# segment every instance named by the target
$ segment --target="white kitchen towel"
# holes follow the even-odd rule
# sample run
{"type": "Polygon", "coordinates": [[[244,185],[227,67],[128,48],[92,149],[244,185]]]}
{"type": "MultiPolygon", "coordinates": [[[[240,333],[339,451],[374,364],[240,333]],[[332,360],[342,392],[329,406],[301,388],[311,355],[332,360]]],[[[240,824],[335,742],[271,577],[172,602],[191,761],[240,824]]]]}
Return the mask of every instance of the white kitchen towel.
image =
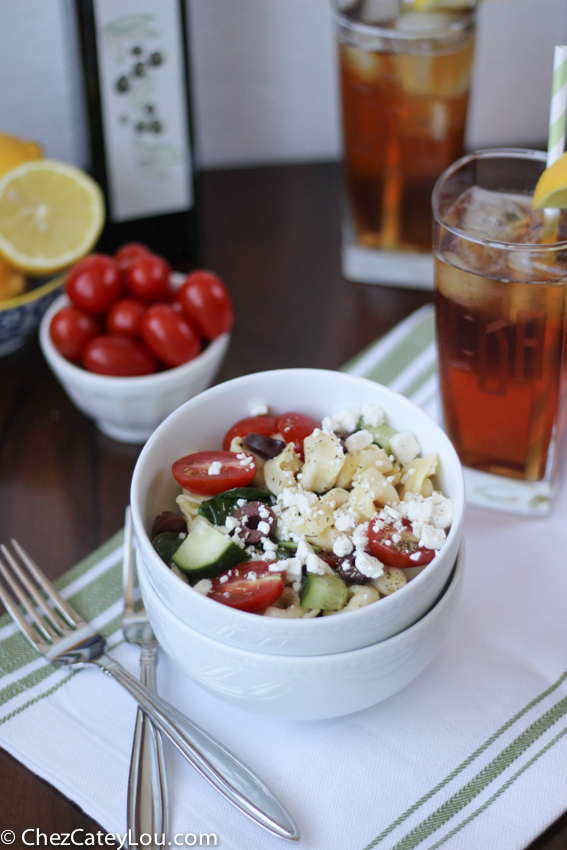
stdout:
{"type": "MultiPolygon", "coordinates": [[[[435,850],[521,850],[567,809],[567,646],[565,625],[567,488],[563,488],[551,517],[531,520],[467,507],[465,524],[466,560],[463,591],[449,640],[425,672],[405,689],[381,704],[347,717],[319,722],[288,722],[254,715],[223,703],[186,680],[161,653],[158,671],[159,693],[236,752],[269,784],[295,817],[301,831],[299,847],[311,850],[435,850]]],[[[36,655],[6,616],[0,622],[0,744],[24,764],[70,797],[112,834],[123,836],[126,826],[126,790],[136,706],[126,692],[97,670],[57,670],[36,655]]],[[[172,828],[169,840],[185,846],[217,846],[226,850],[281,850],[285,843],[262,831],[230,806],[168,746],[172,828]]],[[[433,413],[435,396],[433,315],[430,307],[420,310],[344,368],[394,386],[433,413]]],[[[121,538],[120,534],[60,579],[65,597],[108,637],[114,656],[136,673],[140,651],[121,640],[121,538]]]]}

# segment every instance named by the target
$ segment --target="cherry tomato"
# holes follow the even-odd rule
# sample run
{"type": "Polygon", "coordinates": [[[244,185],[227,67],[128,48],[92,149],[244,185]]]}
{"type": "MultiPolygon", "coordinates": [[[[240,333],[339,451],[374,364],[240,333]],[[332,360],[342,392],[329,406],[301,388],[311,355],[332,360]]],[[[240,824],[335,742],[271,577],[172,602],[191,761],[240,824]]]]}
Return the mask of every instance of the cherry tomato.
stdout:
{"type": "Polygon", "coordinates": [[[276,424],[276,429],[282,436],[286,443],[293,442],[297,453],[304,459],[304,451],[303,442],[306,437],[313,433],[316,428],[321,428],[321,423],[313,418],[297,412],[289,412],[278,416],[276,424]]]}
{"type": "Polygon", "coordinates": [[[141,331],[142,337],[153,354],[169,367],[178,366],[193,359],[199,354],[201,347],[200,339],[187,321],[167,304],[155,304],[148,308],[141,320],[141,331]]]}
{"type": "Polygon", "coordinates": [[[212,340],[231,329],[233,324],[234,317],[232,304],[229,292],[220,278],[212,272],[200,270],[189,274],[181,288],[178,295],[187,316],[204,339],[212,340]]]}
{"type": "Polygon", "coordinates": [[[403,529],[399,530],[390,524],[379,521],[370,523],[368,537],[370,550],[378,559],[388,566],[400,568],[406,568],[426,565],[432,561],[436,554],[436,550],[420,547],[418,539],[413,535],[410,521],[402,518],[403,529]],[[413,559],[412,555],[419,555],[413,559]]]}
{"type": "Polygon", "coordinates": [[[152,354],[141,342],[124,336],[106,335],[101,335],[90,340],[85,347],[82,357],[83,366],[89,371],[104,375],[115,376],[136,376],[154,373],[158,367],[152,354]]]}
{"type": "Polygon", "coordinates": [[[171,268],[168,262],[162,258],[154,255],[148,254],[132,261],[127,267],[125,273],[125,281],[126,287],[132,296],[146,302],[150,302],[168,300],[171,295],[169,280],[171,268]]]}
{"type": "Polygon", "coordinates": [[[205,451],[191,454],[178,459],[173,465],[172,473],[176,481],[185,489],[201,495],[213,496],[236,487],[244,487],[250,484],[256,472],[254,456],[248,453],[236,453],[224,451],[205,451]],[[216,474],[208,474],[212,464],[219,464],[216,474]],[[246,454],[246,460],[238,456],[241,454],[246,454]]]}
{"type": "Polygon", "coordinates": [[[113,258],[100,254],[91,254],[80,261],[72,268],[67,277],[65,288],[66,294],[75,305],[91,313],[97,314],[107,312],[119,297],[122,291],[121,275],[117,263],[113,258]]]}
{"type": "Polygon", "coordinates": [[[212,589],[207,596],[228,606],[253,613],[263,610],[274,603],[282,594],[284,587],[283,572],[269,572],[266,562],[258,559],[227,571],[212,581],[212,589]]]}
{"type": "Polygon", "coordinates": [[[136,338],[140,337],[141,333],[141,320],[146,311],[147,306],[140,301],[133,299],[125,298],[117,301],[111,309],[106,318],[106,329],[111,334],[136,338]]]}
{"type": "Polygon", "coordinates": [[[252,432],[260,434],[264,436],[270,436],[276,432],[276,421],[275,417],[269,416],[256,416],[254,417],[248,417],[238,421],[227,432],[223,440],[223,450],[228,451],[234,437],[240,437],[245,438],[248,434],[252,432]]]}
{"type": "Polygon", "coordinates": [[[143,256],[151,255],[151,251],[144,244],[136,242],[131,242],[123,245],[116,251],[114,256],[121,272],[124,273],[130,264],[135,260],[143,256]]]}
{"type": "Polygon", "coordinates": [[[90,314],[72,305],[63,308],[54,315],[50,324],[50,333],[53,344],[60,354],[71,362],[79,363],[83,349],[88,341],[99,333],[100,329],[97,320],[90,314]]]}

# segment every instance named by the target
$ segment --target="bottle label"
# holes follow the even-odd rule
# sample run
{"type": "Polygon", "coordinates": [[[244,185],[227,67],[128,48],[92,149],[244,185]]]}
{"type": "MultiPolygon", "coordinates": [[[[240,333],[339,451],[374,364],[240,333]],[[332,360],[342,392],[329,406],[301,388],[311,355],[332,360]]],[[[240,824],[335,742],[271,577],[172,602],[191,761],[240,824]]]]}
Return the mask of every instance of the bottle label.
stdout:
{"type": "Polygon", "coordinates": [[[183,59],[182,22],[178,0],[93,0],[108,188],[109,218],[117,222],[188,210],[193,204],[186,78],[183,59]]]}

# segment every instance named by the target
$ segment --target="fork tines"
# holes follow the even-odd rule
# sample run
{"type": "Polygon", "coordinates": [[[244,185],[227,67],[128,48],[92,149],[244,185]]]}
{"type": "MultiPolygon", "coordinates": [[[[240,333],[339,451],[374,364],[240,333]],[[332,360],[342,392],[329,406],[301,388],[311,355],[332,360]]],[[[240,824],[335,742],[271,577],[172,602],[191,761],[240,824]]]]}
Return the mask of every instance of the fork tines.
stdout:
{"type": "Polygon", "coordinates": [[[6,588],[0,581],[0,597],[6,608],[29,640],[37,649],[44,650],[45,643],[52,644],[81,627],[85,624],[63,599],[57,590],[41,571],[30,556],[16,540],[11,539],[14,554],[4,544],[0,545],[0,572],[14,595],[8,593],[6,588]],[[25,619],[13,597],[18,601],[30,617],[36,629],[25,619]],[[41,616],[37,609],[41,610],[45,616],[41,616]],[[40,591],[44,592],[46,599],[40,591]]]}

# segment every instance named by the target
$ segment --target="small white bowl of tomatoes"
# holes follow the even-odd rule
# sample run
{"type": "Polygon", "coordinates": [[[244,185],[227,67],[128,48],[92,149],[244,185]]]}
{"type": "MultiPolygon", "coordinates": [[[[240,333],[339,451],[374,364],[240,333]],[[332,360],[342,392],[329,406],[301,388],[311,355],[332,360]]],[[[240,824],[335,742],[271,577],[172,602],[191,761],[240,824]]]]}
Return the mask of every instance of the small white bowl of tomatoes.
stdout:
{"type": "Polygon", "coordinates": [[[89,255],[71,269],[65,281],[65,293],[53,303],[42,319],[39,337],[43,353],[52,370],[78,408],[95,421],[102,432],[119,441],[133,443],[144,442],[161,422],[175,409],[211,384],[220,367],[228,347],[233,319],[232,302],[227,288],[218,276],[208,270],[198,270],[186,275],[173,272],[166,260],[154,254],[145,245],[130,243],[117,251],[114,257],[100,254],[89,255]]]}

